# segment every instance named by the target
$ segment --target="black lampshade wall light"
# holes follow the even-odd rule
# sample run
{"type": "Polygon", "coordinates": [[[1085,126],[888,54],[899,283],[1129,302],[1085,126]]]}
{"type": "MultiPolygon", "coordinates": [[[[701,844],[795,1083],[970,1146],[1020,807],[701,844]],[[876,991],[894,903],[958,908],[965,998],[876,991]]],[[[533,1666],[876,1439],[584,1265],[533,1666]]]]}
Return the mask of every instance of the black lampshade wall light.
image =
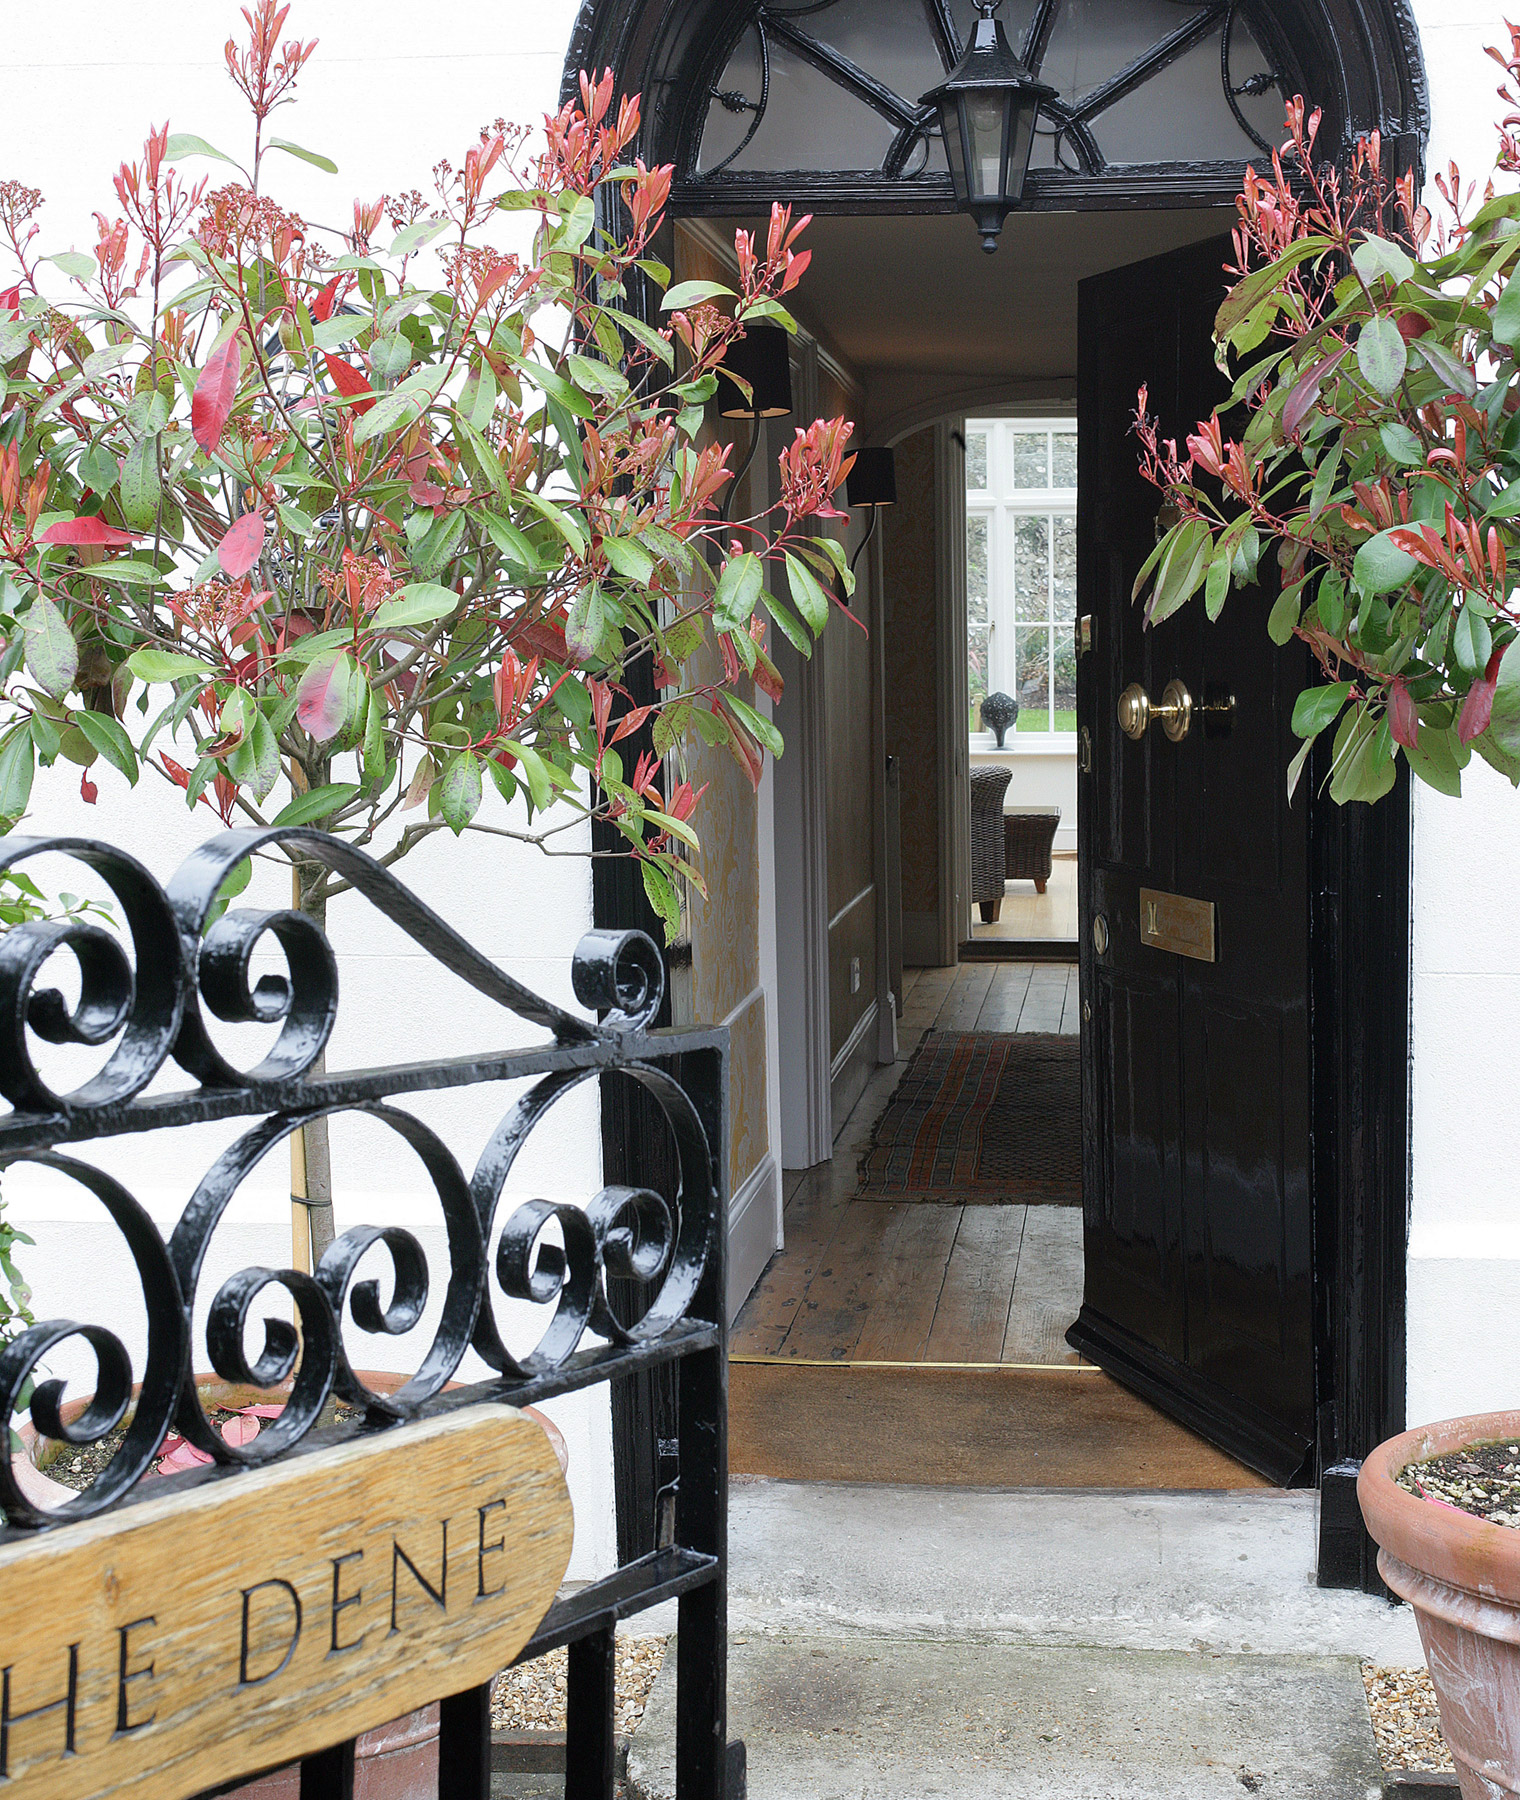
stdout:
{"type": "Polygon", "coordinates": [[[720,416],[731,419],[747,419],[751,421],[750,442],[746,456],[725,489],[719,517],[726,522],[729,518],[733,499],[755,455],[760,439],[759,420],[787,416],[794,410],[791,383],[791,337],[782,327],[754,325],[746,327],[745,335],[729,344],[717,372],[718,387],[715,398],[720,416]]]}
{"type": "Polygon", "coordinates": [[[1033,147],[1035,127],[1041,106],[1060,97],[1057,90],[1040,81],[1015,55],[995,14],[1000,0],[977,0],[980,14],[965,56],[944,83],[921,96],[921,104],[937,108],[956,199],[960,208],[970,214],[982,236],[982,248],[990,254],[996,250],[998,236],[1008,212],[1021,205],[1033,147]]]}
{"type": "Polygon", "coordinates": [[[869,506],[871,510],[870,528],[857,546],[850,565],[852,572],[864,550],[874,536],[880,507],[896,504],[895,459],[893,449],[882,447],[866,447],[855,452],[855,461],[846,480],[846,497],[849,508],[869,506]]]}

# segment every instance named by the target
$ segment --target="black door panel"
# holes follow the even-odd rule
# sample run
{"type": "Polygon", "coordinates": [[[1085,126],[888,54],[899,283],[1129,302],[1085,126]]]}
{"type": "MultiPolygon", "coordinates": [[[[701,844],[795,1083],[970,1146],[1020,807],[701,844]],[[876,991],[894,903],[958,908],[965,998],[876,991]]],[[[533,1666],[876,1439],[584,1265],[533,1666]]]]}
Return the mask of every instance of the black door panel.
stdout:
{"type": "Polygon", "coordinates": [[[1079,778],[1083,992],[1093,1013],[1086,1032],[1085,1299],[1069,1341],[1203,1434],[1280,1482],[1305,1474],[1314,1434],[1311,1220],[1309,1197],[1307,799],[1290,809],[1283,778],[1292,750],[1288,712],[1305,670],[1297,648],[1274,653],[1263,629],[1271,597],[1260,590],[1231,594],[1220,621],[1209,625],[1198,602],[1151,631],[1128,593],[1154,543],[1159,496],[1140,476],[1130,424],[1141,379],[1169,435],[1190,428],[1223,394],[1209,336],[1229,245],[1224,239],[1085,281],[1080,298],[1079,599],[1093,621],[1092,652],[1079,660],[1079,721],[1092,740],[1092,772],[1079,778]],[[1213,904],[1217,959],[1208,963],[1142,942],[1140,888],[1213,904]],[[1138,680],[1154,701],[1175,677],[1205,710],[1176,744],[1155,723],[1137,743],[1117,726],[1118,694],[1138,680]]]}

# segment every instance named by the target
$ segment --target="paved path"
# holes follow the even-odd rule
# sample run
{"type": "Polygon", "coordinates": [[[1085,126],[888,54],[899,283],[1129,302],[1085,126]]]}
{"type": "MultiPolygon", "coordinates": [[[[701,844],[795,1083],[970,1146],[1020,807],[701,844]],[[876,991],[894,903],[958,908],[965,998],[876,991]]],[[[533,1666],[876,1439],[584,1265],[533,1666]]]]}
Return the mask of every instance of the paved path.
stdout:
{"type": "MultiPolygon", "coordinates": [[[[1360,1658],[1403,1664],[1421,1660],[1408,1609],[1313,1587],[1315,1497],[1312,1493],[1156,1494],[1010,1492],[751,1482],[732,1490],[730,1730],[748,1743],[751,1800],[1233,1800],[1363,1800],[1382,1791],[1358,1670],[1360,1658]]],[[[674,1735],[674,1657],[669,1655],[630,1759],[630,1792],[641,1800],[668,1800],[674,1735]]]]}

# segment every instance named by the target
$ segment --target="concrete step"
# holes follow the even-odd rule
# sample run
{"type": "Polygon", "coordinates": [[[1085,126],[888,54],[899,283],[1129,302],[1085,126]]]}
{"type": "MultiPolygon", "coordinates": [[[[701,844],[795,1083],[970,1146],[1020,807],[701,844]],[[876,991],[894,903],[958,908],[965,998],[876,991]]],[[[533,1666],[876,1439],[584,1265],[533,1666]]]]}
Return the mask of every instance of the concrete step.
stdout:
{"type": "MultiPolygon", "coordinates": [[[[755,1634],[730,1645],[730,1736],[746,1741],[750,1800],[1147,1800],[1381,1800],[1382,1778],[1368,1720],[1358,1662],[1355,1657],[1050,1648],[883,1637],[755,1634]]],[[[673,1800],[675,1723],[674,1645],[628,1757],[628,1786],[632,1800],[673,1800]]]]}
{"type": "Polygon", "coordinates": [[[1163,1493],[1023,1491],[745,1480],[734,1483],[730,1498],[730,1632],[988,1641],[1013,1645],[1295,1656],[1320,1654],[1410,1666],[1424,1661],[1410,1609],[1360,1594],[1324,1591],[1314,1585],[1318,1497],[1312,1492],[1163,1493]]]}

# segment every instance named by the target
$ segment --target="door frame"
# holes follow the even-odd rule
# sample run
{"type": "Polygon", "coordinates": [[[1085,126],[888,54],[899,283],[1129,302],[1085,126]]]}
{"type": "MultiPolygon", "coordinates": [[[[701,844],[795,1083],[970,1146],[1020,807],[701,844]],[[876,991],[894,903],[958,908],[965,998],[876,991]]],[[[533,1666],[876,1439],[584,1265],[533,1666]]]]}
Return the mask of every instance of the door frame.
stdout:
{"type": "MultiPolygon", "coordinates": [[[[1411,800],[1406,768],[1392,793],[1375,806],[1335,807],[1324,795],[1326,746],[1311,757],[1309,986],[1319,1408],[1319,1461],[1329,1501],[1331,1475],[1340,1470],[1342,1500],[1348,1492],[1346,1467],[1404,1425],[1406,1256],[1410,1187],[1409,1153],[1410,899],[1411,800]]],[[[641,151],[650,163],[684,160],[694,113],[712,91],[712,54],[745,7],[734,0],[582,0],[564,66],[563,100],[574,99],[580,69],[614,68],[628,92],[647,95],[641,151]]],[[[1377,126],[1397,172],[1422,169],[1431,118],[1420,41],[1410,0],[1294,0],[1286,8],[1318,42],[1354,50],[1324,61],[1325,100],[1339,109],[1344,142],[1377,126]]],[[[912,214],[954,210],[950,194],[912,193],[897,184],[802,170],[729,188],[675,193],[682,215],[752,210],[775,199],[821,211],[912,214]]],[[[1176,207],[1228,203],[1239,189],[1239,169],[1200,163],[1100,185],[1047,176],[1032,184],[1031,205],[1055,209],[1176,207]]],[[[652,924],[640,884],[600,863],[594,870],[594,917],[599,926],[652,924]]],[[[1339,1560],[1338,1585],[1371,1585],[1369,1539],[1355,1531],[1357,1552],[1339,1560]]],[[[628,1157],[623,1123],[604,1115],[604,1158],[611,1181],[628,1157]]],[[[647,1508],[631,1452],[619,1480],[620,1537],[626,1488],[630,1515],[647,1508]]],[[[614,1396],[614,1432],[645,1444],[654,1420],[620,1419],[614,1396]]]]}

